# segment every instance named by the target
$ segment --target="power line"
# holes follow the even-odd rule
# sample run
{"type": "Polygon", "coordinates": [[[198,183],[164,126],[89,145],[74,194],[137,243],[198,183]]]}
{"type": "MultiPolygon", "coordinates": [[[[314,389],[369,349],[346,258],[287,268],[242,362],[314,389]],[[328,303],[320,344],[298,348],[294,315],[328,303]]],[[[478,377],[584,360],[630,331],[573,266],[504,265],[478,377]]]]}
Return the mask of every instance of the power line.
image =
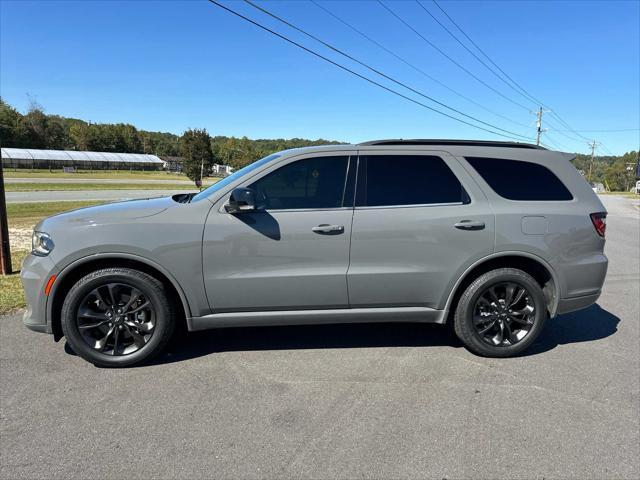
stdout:
{"type": "Polygon", "coordinates": [[[600,146],[602,147],[605,152],[611,156],[615,156],[611,150],[607,148],[604,144],[600,142],[600,146]]]}
{"type": "Polygon", "coordinates": [[[640,131],[640,128],[632,128],[630,129],[614,129],[592,130],[560,130],[554,129],[554,131],[559,132],[570,132],[570,131],[586,133],[598,133],[621,132],[631,132],[640,131]]]}
{"type": "Polygon", "coordinates": [[[539,105],[543,105],[543,103],[530,94],[510,76],[498,65],[491,59],[491,57],[482,50],[479,45],[474,42],[467,34],[453,19],[440,5],[437,0],[431,0],[438,8],[449,20],[490,63],[494,66],[508,79],[517,87],[531,100],[535,103],[539,105]]]}
{"type": "Polygon", "coordinates": [[[498,95],[517,106],[518,106],[528,111],[529,108],[505,95],[481,79],[459,63],[430,41],[390,8],[380,0],[376,1],[392,15],[417,35],[425,42],[463,71],[472,77],[487,88],[491,90],[498,95]]]}
{"type": "Polygon", "coordinates": [[[519,140],[518,138],[500,133],[471,123],[451,115],[429,106],[417,100],[399,92],[336,62],[285,36],[257,22],[226,6],[215,0],[207,0],[211,3],[275,36],[339,68],[347,72],[380,88],[415,104],[449,118],[472,127],[500,136],[514,140],[519,140]]]}
{"type": "Polygon", "coordinates": [[[551,126],[553,127],[554,131],[558,133],[564,137],[572,141],[582,144],[584,143],[584,138],[579,138],[575,136],[569,135],[570,130],[562,130],[557,128],[557,124],[556,124],[549,119],[547,119],[547,123],[551,126]]]}
{"type": "Polygon", "coordinates": [[[245,0],[245,3],[267,15],[277,20],[291,28],[299,32],[320,43],[331,50],[360,65],[390,81],[438,105],[474,121],[506,133],[526,139],[532,138],[502,128],[469,115],[442,102],[406,84],[363,62],[314,35],[295,25],[249,0],[245,0]]]}
{"type": "Polygon", "coordinates": [[[386,52],[395,58],[437,84],[463,99],[473,104],[489,113],[516,125],[526,128],[530,128],[530,125],[525,125],[495,111],[490,109],[450,87],[445,83],[430,75],[423,70],[369,36],[328,9],[315,0],[308,0],[329,15],[346,26],[359,35],[386,52]]]}
{"type": "MultiPolygon", "coordinates": [[[[557,143],[553,141],[548,137],[545,140],[546,143],[551,146],[555,148],[554,149],[558,150],[562,150],[562,146],[561,148],[557,143]]],[[[545,146],[544,143],[540,142],[540,145],[545,146]]]]}
{"type": "Polygon", "coordinates": [[[589,138],[586,137],[576,131],[565,121],[555,112],[552,111],[551,114],[552,115],[563,125],[571,132],[573,133],[584,140],[589,141],[589,138]]]}
{"type": "MultiPolygon", "coordinates": [[[[500,75],[465,44],[439,20],[426,8],[420,0],[415,0],[416,3],[458,43],[479,62],[501,81],[510,88],[529,101],[531,101],[531,99],[520,91],[507,81],[500,75]]],[[[534,103],[539,104],[539,101],[534,103]]]]}
{"type": "Polygon", "coordinates": [[[549,131],[548,130],[544,132],[544,133],[546,140],[546,142],[550,143],[560,149],[567,151],[571,150],[572,149],[565,144],[552,137],[549,135],[549,131]]]}
{"type": "Polygon", "coordinates": [[[583,136],[575,130],[555,112],[541,101],[532,95],[495,63],[466,33],[440,5],[437,0],[432,0],[433,2],[452,23],[478,50],[493,65],[527,96],[536,103],[550,110],[550,114],[553,116],[571,132],[572,132],[583,139],[589,141],[589,138],[583,136]]]}

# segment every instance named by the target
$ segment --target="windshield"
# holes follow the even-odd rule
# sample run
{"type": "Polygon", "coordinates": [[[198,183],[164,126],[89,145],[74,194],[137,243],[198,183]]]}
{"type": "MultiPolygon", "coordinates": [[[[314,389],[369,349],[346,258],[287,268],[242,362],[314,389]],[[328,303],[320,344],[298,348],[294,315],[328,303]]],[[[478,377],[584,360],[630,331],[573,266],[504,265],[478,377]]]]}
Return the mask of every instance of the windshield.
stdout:
{"type": "Polygon", "coordinates": [[[194,196],[191,201],[195,202],[207,197],[216,192],[254,170],[281,156],[281,153],[274,153],[250,164],[235,172],[229,176],[222,179],[194,196]]]}

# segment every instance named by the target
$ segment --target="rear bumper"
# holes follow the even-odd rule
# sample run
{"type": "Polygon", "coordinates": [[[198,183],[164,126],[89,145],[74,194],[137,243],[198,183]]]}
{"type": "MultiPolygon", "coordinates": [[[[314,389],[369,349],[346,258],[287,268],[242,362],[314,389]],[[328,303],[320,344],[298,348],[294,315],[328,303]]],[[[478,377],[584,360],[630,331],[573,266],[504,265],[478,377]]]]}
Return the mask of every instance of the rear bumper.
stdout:
{"type": "Polygon", "coordinates": [[[558,304],[557,314],[562,314],[574,311],[583,309],[595,303],[601,295],[601,290],[596,293],[577,297],[561,299],[558,304]]]}
{"type": "Polygon", "coordinates": [[[562,298],[571,299],[599,294],[604,283],[608,267],[608,260],[604,253],[598,253],[580,258],[580,260],[562,264],[557,268],[564,279],[565,286],[562,290],[562,298]]]}

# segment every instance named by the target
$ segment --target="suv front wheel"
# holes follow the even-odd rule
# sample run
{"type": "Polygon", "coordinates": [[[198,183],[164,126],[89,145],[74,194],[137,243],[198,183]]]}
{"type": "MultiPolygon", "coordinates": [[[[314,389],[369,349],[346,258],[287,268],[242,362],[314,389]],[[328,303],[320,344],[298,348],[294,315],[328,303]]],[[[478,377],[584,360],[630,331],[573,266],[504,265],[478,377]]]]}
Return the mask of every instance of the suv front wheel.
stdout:
{"type": "Polygon", "coordinates": [[[160,352],[166,345],[173,332],[175,320],[173,307],[168,300],[168,296],[162,283],[146,273],[126,268],[107,268],[92,272],[81,278],[70,290],[63,304],[61,315],[63,333],[72,349],[80,356],[98,366],[111,367],[120,367],[137,365],[149,360],[160,352]]]}
{"type": "Polygon", "coordinates": [[[460,298],[455,312],[454,327],[456,334],[469,350],[480,355],[490,357],[507,357],[519,354],[531,345],[541,332],[548,314],[544,294],[539,284],[528,274],[521,270],[510,268],[501,268],[482,274],[469,285],[460,298]]]}

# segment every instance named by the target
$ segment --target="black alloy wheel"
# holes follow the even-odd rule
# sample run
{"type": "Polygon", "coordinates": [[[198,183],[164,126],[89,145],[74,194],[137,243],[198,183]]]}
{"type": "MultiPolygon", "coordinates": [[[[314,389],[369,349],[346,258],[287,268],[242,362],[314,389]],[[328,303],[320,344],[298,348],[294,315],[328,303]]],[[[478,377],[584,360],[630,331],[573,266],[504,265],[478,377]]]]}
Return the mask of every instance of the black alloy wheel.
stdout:
{"type": "Polygon", "coordinates": [[[487,288],[481,293],[475,304],[473,315],[473,322],[477,333],[483,341],[493,346],[509,346],[517,344],[524,339],[531,330],[535,321],[535,306],[531,300],[531,296],[524,286],[515,282],[502,282],[487,288]]]}
{"type": "Polygon", "coordinates": [[[453,320],[455,333],[469,350],[480,355],[490,357],[508,357],[520,354],[536,341],[549,315],[549,306],[541,285],[529,274],[519,269],[511,268],[499,268],[480,275],[469,284],[462,293],[455,308],[453,320]]]}
{"type": "Polygon", "coordinates": [[[62,330],[71,349],[84,359],[98,366],[109,367],[122,367],[139,365],[148,361],[162,351],[173,334],[175,323],[176,309],[167,285],[145,272],[129,268],[104,268],[88,273],[77,281],[66,294],[61,313],[62,330]]]}
{"type": "Polygon", "coordinates": [[[87,344],[99,352],[110,355],[127,355],[137,351],[148,343],[154,333],[156,318],[155,308],[142,292],[131,285],[123,283],[108,283],[97,287],[87,294],[81,302],[77,315],[77,326],[87,344]]]}

